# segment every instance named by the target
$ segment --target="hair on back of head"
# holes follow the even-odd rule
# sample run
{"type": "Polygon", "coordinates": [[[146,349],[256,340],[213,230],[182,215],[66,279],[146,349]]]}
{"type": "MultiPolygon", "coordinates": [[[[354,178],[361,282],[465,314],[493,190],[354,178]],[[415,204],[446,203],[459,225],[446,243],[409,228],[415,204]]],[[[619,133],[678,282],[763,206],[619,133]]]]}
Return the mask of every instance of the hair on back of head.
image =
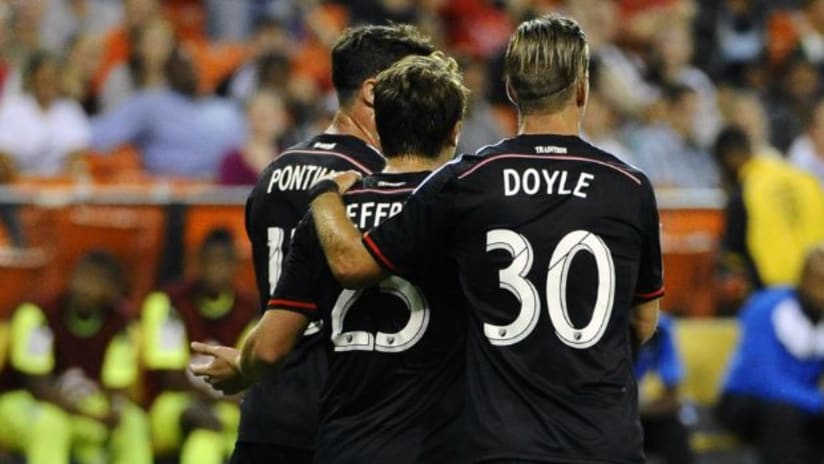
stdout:
{"type": "Polygon", "coordinates": [[[718,159],[731,155],[743,155],[747,156],[751,154],[752,149],[750,140],[748,134],[740,127],[736,125],[729,125],[722,129],[716,138],[713,149],[714,154],[718,159]]]}
{"type": "Polygon", "coordinates": [[[201,243],[200,250],[203,251],[215,247],[225,247],[234,249],[235,244],[233,235],[231,231],[224,227],[217,227],[210,230],[201,243]]]}
{"type": "Polygon", "coordinates": [[[375,76],[399,60],[409,55],[428,55],[435,50],[429,39],[413,26],[398,24],[376,25],[358,26],[346,29],[332,49],[332,79],[341,107],[349,104],[357,93],[364,81],[375,76]]]}
{"type": "Polygon", "coordinates": [[[421,155],[437,159],[448,142],[457,123],[461,121],[466,111],[469,92],[463,83],[457,62],[441,52],[436,52],[431,55],[407,57],[379,74],[374,89],[375,96],[374,101],[376,124],[383,152],[388,157],[407,155],[421,155]]]}
{"type": "Polygon", "coordinates": [[[109,281],[112,285],[116,286],[118,290],[121,294],[125,294],[129,288],[122,264],[117,257],[113,255],[110,251],[103,249],[92,249],[81,256],[75,264],[75,272],[81,269],[87,269],[91,268],[100,271],[109,281]]]}
{"type": "Polygon", "coordinates": [[[575,94],[577,84],[588,77],[589,51],[586,36],[580,26],[572,19],[553,14],[522,22],[509,41],[505,57],[504,74],[513,93],[512,97],[520,112],[524,114],[549,113],[556,112],[563,108],[575,94]]]}

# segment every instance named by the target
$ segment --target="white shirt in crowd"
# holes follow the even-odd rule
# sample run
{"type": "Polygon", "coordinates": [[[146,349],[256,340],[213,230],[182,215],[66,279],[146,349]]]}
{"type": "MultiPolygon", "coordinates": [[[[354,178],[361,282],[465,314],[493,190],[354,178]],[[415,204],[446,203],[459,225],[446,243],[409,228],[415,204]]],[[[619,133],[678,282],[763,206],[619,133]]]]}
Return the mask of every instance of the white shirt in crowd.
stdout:
{"type": "Polygon", "coordinates": [[[812,141],[808,136],[802,135],[795,140],[788,151],[788,157],[791,163],[797,167],[815,176],[824,188],[824,154],[818,154],[812,141]]]}
{"type": "Polygon", "coordinates": [[[0,152],[11,156],[20,172],[27,175],[48,176],[58,174],[65,166],[66,159],[71,153],[87,148],[90,140],[90,130],[89,121],[79,105],[74,101],[66,99],[56,99],[47,110],[43,110],[32,96],[24,94],[7,97],[0,102],[0,152]]]}

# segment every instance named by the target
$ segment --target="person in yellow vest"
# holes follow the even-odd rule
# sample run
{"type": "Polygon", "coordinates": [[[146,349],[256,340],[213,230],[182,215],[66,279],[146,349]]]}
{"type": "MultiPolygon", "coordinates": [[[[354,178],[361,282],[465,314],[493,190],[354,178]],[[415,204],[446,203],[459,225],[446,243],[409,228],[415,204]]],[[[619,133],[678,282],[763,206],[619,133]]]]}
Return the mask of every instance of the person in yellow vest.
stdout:
{"type": "Polygon", "coordinates": [[[142,309],[143,361],[147,371],[147,389],[151,401],[150,418],[155,455],[162,458],[179,456],[180,464],[219,464],[224,462],[234,448],[239,422],[238,400],[224,398],[203,381],[188,374],[186,369],[190,360],[188,340],[204,340],[223,345],[239,345],[245,332],[251,327],[258,314],[257,298],[237,288],[233,283],[239,266],[238,255],[231,233],[224,229],[215,229],[208,234],[198,251],[193,276],[148,296],[142,309]]]}
{"type": "Polygon", "coordinates": [[[148,421],[142,410],[130,401],[127,393],[138,379],[137,352],[123,308],[125,286],[120,267],[115,259],[105,252],[93,251],[82,257],[72,272],[67,289],[39,304],[24,303],[13,313],[9,326],[8,363],[0,375],[0,448],[23,455],[29,464],[107,463],[122,464],[152,463],[148,421]]]}
{"type": "Polygon", "coordinates": [[[817,243],[824,241],[824,193],[814,177],[793,167],[782,159],[754,155],[747,133],[735,126],[724,128],[717,138],[714,151],[730,189],[730,195],[726,210],[726,226],[722,240],[722,260],[727,271],[747,275],[751,288],[756,289],[772,286],[797,284],[806,252],[817,243]]]}

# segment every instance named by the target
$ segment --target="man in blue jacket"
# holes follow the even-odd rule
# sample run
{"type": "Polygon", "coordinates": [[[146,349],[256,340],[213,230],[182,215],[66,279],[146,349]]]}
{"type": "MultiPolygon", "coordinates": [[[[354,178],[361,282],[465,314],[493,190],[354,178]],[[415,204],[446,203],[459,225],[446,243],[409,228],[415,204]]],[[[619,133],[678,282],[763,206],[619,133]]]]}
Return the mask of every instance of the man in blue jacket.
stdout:
{"type": "Polygon", "coordinates": [[[743,439],[756,445],[760,463],[790,464],[819,462],[824,454],[824,394],[818,385],[824,370],[824,270],[824,243],[814,248],[806,257],[800,282],[797,288],[772,288],[754,295],[741,314],[742,337],[738,350],[732,361],[718,409],[718,417],[724,425],[743,439]]]}

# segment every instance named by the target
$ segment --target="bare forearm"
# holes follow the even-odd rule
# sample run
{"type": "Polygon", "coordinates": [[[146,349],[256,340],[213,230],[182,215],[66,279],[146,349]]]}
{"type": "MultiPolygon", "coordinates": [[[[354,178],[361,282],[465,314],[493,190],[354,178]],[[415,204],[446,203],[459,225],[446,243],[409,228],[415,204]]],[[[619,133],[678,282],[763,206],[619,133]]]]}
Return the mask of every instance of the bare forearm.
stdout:
{"type": "Polygon", "coordinates": [[[319,240],[326,256],[327,262],[333,274],[344,287],[351,288],[362,288],[376,283],[384,277],[383,272],[363,245],[361,239],[361,233],[348,218],[344,205],[340,196],[334,193],[329,193],[318,196],[313,202],[311,209],[319,240]]]}
{"type": "Polygon", "coordinates": [[[631,317],[632,331],[636,341],[639,345],[647,342],[655,332],[658,323],[659,309],[659,304],[660,300],[657,299],[652,301],[646,302],[639,305],[634,308],[631,317]]]}

